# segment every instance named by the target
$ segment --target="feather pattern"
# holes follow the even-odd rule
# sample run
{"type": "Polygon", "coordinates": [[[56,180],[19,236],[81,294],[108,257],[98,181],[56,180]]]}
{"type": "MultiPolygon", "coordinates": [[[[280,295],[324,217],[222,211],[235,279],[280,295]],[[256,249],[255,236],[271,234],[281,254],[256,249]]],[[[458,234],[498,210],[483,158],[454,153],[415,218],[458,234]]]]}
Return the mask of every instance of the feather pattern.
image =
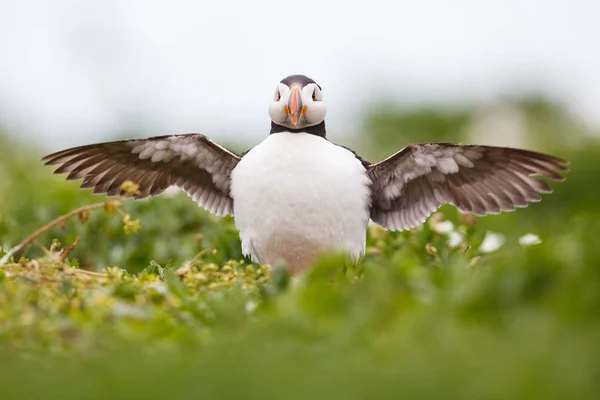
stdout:
{"type": "Polygon", "coordinates": [[[233,201],[230,195],[230,178],[231,172],[240,160],[240,156],[217,144],[203,134],[182,134],[141,139],[110,142],[72,148],[49,155],[42,159],[46,165],[60,165],[54,173],[68,173],[67,180],[84,179],[80,188],[93,188],[93,193],[104,193],[111,197],[121,194],[121,185],[128,180],[138,184],[140,193],[133,197],[137,199],[158,195],[172,185],[181,187],[191,197],[207,210],[217,215],[233,214],[233,201]]]}
{"type": "Polygon", "coordinates": [[[372,192],[371,219],[382,227],[393,230],[403,230],[410,229],[424,222],[429,215],[445,203],[450,203],[462,211],[478,215],[497,214],[503,211],[512,211],[519,207],[526,207],[529,203],[542,200],[539,193],[551,193],[552,189],[541,177],[557,181],[565,180],[560,173],[567,170],[569,162],[552,156],[525,150],[487,146],[477,146],[443,143],[411,144],[385,160],[368,166],[368,174],[372,182],[372,192]]]}

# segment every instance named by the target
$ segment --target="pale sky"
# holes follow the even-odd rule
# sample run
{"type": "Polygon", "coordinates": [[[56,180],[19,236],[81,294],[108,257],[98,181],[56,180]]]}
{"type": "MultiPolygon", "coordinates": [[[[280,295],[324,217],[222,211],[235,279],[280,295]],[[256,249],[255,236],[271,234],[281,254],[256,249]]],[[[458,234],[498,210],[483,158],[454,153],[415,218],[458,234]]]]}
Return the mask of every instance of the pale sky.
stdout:
{"type": "Polygon", "coordinates": [[[268,108],[277,82],[288,74],[303,73],[315,79],[323,88],[328,108],[329,135],[335,139],[360,128],[362,114],[373,101],[394,99],[406,103],[444,103],[489,101],[511,93],[537,89],[564,100],[576,114],[600,126],[600,23],[600,2],[595,0],[547,1],[508,0],[394,1],[217,1],[54,0],[0,0],[0,125],[25,138],[35,140],[52,150],[72,145],[85,144],[130,127],[140,128],[149,136],[169,133],[200,132],[213,137],[256,143],[269,132],[268,108]]]}

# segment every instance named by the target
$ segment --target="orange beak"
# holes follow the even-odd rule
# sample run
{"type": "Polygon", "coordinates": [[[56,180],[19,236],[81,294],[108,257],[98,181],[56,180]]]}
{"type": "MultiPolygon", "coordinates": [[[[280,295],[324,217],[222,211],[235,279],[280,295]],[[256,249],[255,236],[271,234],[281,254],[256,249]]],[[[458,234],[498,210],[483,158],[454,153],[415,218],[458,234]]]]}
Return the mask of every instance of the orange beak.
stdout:
{"type": "Polygon", "coordinates": [[[297,125],[301,115],[303,114],[303,106],[300,93],[300,89],[296,87],[292,89],[288,103],[289,116],[293,125],[295,126],[297,125]]]}

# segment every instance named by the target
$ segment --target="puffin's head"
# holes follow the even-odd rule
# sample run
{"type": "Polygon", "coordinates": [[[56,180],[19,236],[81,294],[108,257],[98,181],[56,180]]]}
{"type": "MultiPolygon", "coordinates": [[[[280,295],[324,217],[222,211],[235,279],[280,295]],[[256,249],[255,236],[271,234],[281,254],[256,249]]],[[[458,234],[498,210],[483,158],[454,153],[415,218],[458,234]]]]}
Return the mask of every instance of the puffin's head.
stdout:
{"type": "Polygon", "coordinates": [[[269,107],[269,113],[272,121],[276,124],[293,129],[300,129],[312,126],[317,125],[324,121],[326,114],[326,107],[322,100],[323,98],[320,86],[311,79],[303,75],[291,75],[281,80],[276,89],[273,101],[269,107]]]}

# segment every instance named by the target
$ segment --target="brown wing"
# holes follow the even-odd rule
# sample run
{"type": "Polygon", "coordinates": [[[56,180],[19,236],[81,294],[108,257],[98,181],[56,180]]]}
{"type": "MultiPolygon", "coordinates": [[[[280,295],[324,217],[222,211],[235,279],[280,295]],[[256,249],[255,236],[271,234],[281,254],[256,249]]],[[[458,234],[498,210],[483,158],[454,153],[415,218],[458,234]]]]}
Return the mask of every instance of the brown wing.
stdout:
{"type": "Polygon", "coordinates": [[[162,136],[144,139],[117,141],[83,146],[69,149],[46,156],[42,159],[46,165],[61,165],[54,173],[68,173],[67,180],[84,179],[80,188],[93,188],[93,193],[105,193],[109,196],[120,195],[122,184],[128,180],[140,185],[140,193],[134,197],[138,199],[158,195],[170,186],[174,185],[180,187],[195,201],[212,213],[218,215],[233,214],[233,202],[230,196],[230,174],[239,161],[240,156],[222,147],[201,134],[185,134],[181,135],[162,136]]]}
{"type": "Polygon", "coordinates": [[[393,230],[410,229],[424,222],[429,215],[445,203],[449,203],[466,212],[482,215],[504,211],[512,211],[517,207],[525,207],[530,202],[541,201],[540,193],[552,193],[550,186],[538,177],[545,177],[555,181],[563,181],[564,177],[557,172],[567,171],[568,162],[552,156],[525,150],[486,146],[474,146],[444,143],[410,145],[385,160],[369,166],[368,173],[372,181],[372,196],[371,219],[382,227],[393,230]]]}

